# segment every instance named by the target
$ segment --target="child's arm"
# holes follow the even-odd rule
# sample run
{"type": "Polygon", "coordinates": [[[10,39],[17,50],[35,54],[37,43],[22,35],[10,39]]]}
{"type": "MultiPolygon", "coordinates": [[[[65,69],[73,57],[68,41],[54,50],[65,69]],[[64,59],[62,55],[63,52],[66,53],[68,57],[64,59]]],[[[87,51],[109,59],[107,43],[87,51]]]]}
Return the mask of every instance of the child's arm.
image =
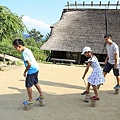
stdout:
{"type": "Polygon", "coordinates": [[[118,54],[113,55],[115,56],[115,63],[114,68],[117,69],[118,69],[118,67],[119,59],[118,54]]]}
{"type": "Polygon", "coordinates": [[[82,79],[84,79],[88,71],[90,66],[91,66],[91,62],[88,62],[88,63],[83,76],[82,79]]]}
{"type": "Polygon", "coordinates": [[[31,66],[31,62],[28,60],[26,61],[28,65],[27,65],[23,75],[25,76],[23,77],[26,77],[26,73],[29,69],[31,66]]]}

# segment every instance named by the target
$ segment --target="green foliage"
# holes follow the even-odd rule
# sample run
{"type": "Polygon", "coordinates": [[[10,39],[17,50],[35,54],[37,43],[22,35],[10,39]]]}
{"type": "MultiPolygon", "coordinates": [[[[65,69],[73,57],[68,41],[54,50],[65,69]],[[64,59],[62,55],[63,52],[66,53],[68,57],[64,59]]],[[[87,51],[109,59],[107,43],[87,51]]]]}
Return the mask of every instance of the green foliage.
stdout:
{"type": "Polygon", "coordinates": [[[31,46],[27,47],[32,50],[30,51],[34,52],[33,53],[37,61],[45,61],[47,57],[43,50],[40,50],[39,48],[31,46]]]}
{"type": "Polygon", "coordinates": [[[33,29],[27,33],[30,35],[31,39],[32,38],[37,42],[41,40],[43,36],[42,34],[41,36],[41,33],[35,29],[33,29]]]}
{"type": "Polygon", "coordinates": [[[50,35],[48,32],[45,37],[45,41],[47,41],[49,39],[50,35]]]}
{"type": "MultiPolygon", "coordinates": [[[[2,53],[3,55],[3,53],[16,57],[21,59],[22,57],[21,53],[17,51],[13,48],[13,46],[8,43],[8,44],[5,42],[0,42],[0,53],[2,53]]],[[[27,48],[31,49],[31,50],[33,53],[37,61],[42,62],[42,61],[46,61],[46,59],[50,53],[49,51],[45,51],[41,50],[37,47],[30,46],[26,45],[27,48]]]]}
{"type": "Polygon", "coordinates": [[[23,62],[21,61],[16,61],[17,66],[23,65],[23,62]]]}
{"type": "Polygon", "coordinates": [[[21,53],[17,51],[14,49],[13,48],[10,55],[21,59],[22,57],[21,53]]]}
{"type": "Polygon", "coordinates": [[[12,43],[14,39],[18,38],[23,40],[25,44],[25,46],[29,48],[33,53],[37,61],[45,61],[48,56],[49,56],[50,52],[51,51],[46,51],[40,50],[40,48],[44,43],[44,42],[48,40],[49,36],[49,34],[46,35],[45,38],[47,40],[43,41],[42,42],[43,35],[38,31],[35,30],[37,29],[33,29],[30,31],[28,31],[26,27],[23,23],[22,20],[22,16],[20,17],[19,18],[17,14],[13,14],[8,8],[4,6],[0,6],[0,27],[1,25],[0,30],[0,53],[4,53],[15,57],[20,58],[22,57],[20,52],[17,51],[13,48],[12,43]],[[24,40],[22,34],[27,31],[30,36],[31,37],[24,40]]]}
{"type": "Polygon", "coordinates": [[[4,54],[3,53],[13,56],[14,56],[18,58],[21,58],[21,53],[17,52],[12,45],[12,44],[9,43],[9,42],[3,41],[5,42],[0,42],[0,53],[4,54]]]}
{"type": "Polygon", "coordinates": [[[46,61],[46,60],[50,53],[50,51],[46,51],[40,50],[41,46],[48,40],[49,36],[49,35],[48,33],[45,37],[45,38],[44,42],[42,39],[43,35],[41,35],[41,33],[35,29],[33,29],[27,33],[30,35],[30,38],[25,39],[25,44],[27,48],[28,46],[29,50],[30,48],[33,53],[37,61],[46,61]]]}
{"type": "Polygon", "coordinates": [[[36,41],[32,38],[28,38],[25,40],[25,44],[28,46],[32,46],[37,47],[37,45],[36,41]]]}
{"type": "Polygon", "coordinates": [[[38,42],[37,43],[37,47],[39,48],[45,43],[41,41],[40,41],[38,42]]]}
{"type": "Polygon", "coordinates": [[[10,43],[8,42],[0,42],[0,53],[5,53],[9,54],[12,47],[12,45],[10,48],[10,43]]]}
{"type": "Polygon", "coordinates": [[[12,13],[8,8],[4,6],[0,6],[0,27],[1,25],[0,30],[0,41],[7,40],[11,41],[12,39],[17,37],[21,37],[23,32],[27,29],[26,28],[22,21],[22,17],[18,17],[17,15],[12,13]]]}

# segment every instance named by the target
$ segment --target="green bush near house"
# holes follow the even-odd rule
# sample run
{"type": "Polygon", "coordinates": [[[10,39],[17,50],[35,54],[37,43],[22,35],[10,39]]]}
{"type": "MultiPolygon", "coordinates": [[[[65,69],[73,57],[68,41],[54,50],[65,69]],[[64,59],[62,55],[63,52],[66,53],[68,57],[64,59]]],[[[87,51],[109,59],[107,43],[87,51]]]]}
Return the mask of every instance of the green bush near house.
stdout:
{"type": "MultiPolygon", "coordinates": [[[[21,59],[22,57],[21,53],[15,50],[13,46],[9,44],[3,43],[5,42],[0,42],[0,53],[5,54],[3,53],[10,55],[21,59]]],[[[45,51],[41,50],[37,47],[29,46],[26,45],[26,47],[30,49],[33,53],[35,57],[38,62],[45,62],[47,57],[48,57],[48,56],[50,52],[49,51],[45,51]]]]}

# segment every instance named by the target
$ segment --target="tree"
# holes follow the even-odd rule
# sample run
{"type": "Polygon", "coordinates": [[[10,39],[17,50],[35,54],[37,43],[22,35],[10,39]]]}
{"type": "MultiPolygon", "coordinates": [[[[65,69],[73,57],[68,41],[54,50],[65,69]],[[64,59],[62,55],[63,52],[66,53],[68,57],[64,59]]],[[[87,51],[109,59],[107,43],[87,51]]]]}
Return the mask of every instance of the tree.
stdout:
{"type": "Polygon", "coordinates": [[[45,37],[45,41],[47,41],[49,39],[50,35],[48,32],[45,37]]]}
{"type": "Polygon", "coordinates": [[[25,42],[27,46],[30,46],[37,47],[37,44],[33,38],[29,38],[25,39],[25,42]]]}
{"type": "Polygon", "coordinates": [[[29,36],[34,39],[35,39],[36,42],[41,41],[42,37],[43,39],[43,35],[40,35],[42,34],[38,31],[35,30],[37,29],[32,29],[32,30],[28,32],[29,36]]]}
{"type": "Polygon", "coordinates": [[[23,16],[19,17],[15,14],[11,12],[8,8],[4,6],[0,6],[0,41],[3,41],[4,39],[6,40],[10,40],[14,38],[20,36],[18,37],[22,36],[22,33],[26,30],[27,30],[25,26],[22,21],[22,17],[23,16]]]}

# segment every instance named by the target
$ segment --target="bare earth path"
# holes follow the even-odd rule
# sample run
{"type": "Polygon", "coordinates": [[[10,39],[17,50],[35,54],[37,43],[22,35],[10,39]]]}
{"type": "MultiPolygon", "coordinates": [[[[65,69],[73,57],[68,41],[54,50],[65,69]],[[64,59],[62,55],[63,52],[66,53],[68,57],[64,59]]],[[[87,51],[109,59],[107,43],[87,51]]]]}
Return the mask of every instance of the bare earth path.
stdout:
{"type": "MultiPolygon", "coordinates": [[[[68,66],[62,65],[42,64],[40,62],[39,67],[40,65],[39,82],[46,96],[45,101],[46,99],[46,105],[42,107],[41,106],[40,107],[38,102],[34,101],[35,103],[33,107],[28,111],[24,111],[22,102],[28,99],[27,96],[26,90],[24,86],[24,78],[22,75],[25,66],[21,66],[13,68],[8,71],[3,71],[5,72],[0,71],[0,120],[120,120],[120,94],[116,95],[117,94],[114,94],[113,86],[115,86],[115,79],[112,73],[112,72],[106,77],[106,81],[104,85],[100,87],[99,93],[100,97],[100,101],[97,102],[96,107],[92,107],[91,108],[90,103],[85,103],[84,100],[84,96],[79,95],[85,88],[84,82],[81,78],[84,70],[85,70],[85,66],[68,66]]],[[[38,93],[33,86],[33,95],[34,99],[38,97],[38,93]]],[[[87,75],[86,78],[87,78],[91,71],[91,68],[90,71],[87,75]]],[[[93,92],[91,88],[91,90],[93,96],[93,92]]]]}

